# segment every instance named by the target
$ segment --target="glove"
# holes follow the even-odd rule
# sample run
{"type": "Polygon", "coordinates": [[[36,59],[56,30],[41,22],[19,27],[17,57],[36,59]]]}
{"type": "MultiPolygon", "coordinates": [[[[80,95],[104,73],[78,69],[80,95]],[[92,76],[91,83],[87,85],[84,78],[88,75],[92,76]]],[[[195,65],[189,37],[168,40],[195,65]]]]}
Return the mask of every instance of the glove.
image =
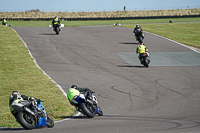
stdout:
{"type": "Polygon", "coordinates": [[[38,105],[41,101],[40,99],[37,99],[37,100],[38,105]]]}

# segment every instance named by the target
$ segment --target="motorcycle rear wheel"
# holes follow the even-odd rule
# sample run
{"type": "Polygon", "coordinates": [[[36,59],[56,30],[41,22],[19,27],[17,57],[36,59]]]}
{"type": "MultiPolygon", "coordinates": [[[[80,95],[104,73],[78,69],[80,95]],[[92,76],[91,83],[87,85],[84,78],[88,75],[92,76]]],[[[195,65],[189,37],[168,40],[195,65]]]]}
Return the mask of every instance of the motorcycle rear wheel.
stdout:
{"type": "Polygon", "coordinates": [[[149,67],[149,66],[147,58],[143,58],[144,64],[145,67],[149,67]]]}
{"type": "Polygon", "coordinates": [[[95,115],[94,110],[92,106],[93,105],[91,105],[88,103],[80,103],[80,105],[79,105],[81,109],[88,118],[93,118],[95,115]]]}
{"type": "Polygon", "coordinates": [[[31,118],[30,117],[28,114],[21,112],[20,111],[17,115],[18,122],[19,122],[21,126],[27,130],[31,130],[35,128],[35,121],[31,118]],[[28,119],[29,118],[31,119],[28,119]]]}

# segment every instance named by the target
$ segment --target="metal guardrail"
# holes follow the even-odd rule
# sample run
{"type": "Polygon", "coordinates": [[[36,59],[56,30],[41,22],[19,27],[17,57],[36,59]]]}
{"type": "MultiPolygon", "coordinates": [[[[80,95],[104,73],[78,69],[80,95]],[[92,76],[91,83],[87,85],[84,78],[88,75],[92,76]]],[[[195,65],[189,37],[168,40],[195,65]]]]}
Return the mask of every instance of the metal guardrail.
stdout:
{"type": "MultiPolygon", "coordinates": [[[[60,18],[60,20],[69,21],[75,21],[86,20],[84,21],[89,20],[118,20],[133,19],[151,19],[166,18],[183,18],[196,17],[200,17],[200,15],[185,15],[181,16],[148,16],[144,17],[146,16],[142,17],[116,17],[100,18],[60,18]]],[[[50,21],[54,18],[6,18],[7,21],[50,21]]],[[[0,21],[3,21],[3,18],[0,18],[0,21]]]]}

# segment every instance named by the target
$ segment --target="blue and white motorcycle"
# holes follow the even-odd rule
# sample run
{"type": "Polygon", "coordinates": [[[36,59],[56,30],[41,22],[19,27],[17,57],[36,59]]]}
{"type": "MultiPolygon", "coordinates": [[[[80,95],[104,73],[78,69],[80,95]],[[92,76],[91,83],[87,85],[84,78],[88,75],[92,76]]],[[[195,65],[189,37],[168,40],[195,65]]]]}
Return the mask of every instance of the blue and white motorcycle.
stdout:
{"type": "MultiPolygon", "coordinates": [[[[77,95],[73,98],[78,102],[77,108],[78,107],[77,111],[79,111],[83,114],[87,116],[89,118],[93,118],[97,113],[99,116],[103,116],[103,112],[99,106],[97,100],[97,98],[92,94],[92,99],[88,99],[90,98],[84,96],[84,94],[79,94],[81,95],[77,95]]],[[[91,92],[93,93],[95,92],[91,92]]]]}
{"type": "Polygon", "coordinates": [[[36,115],[31,108],[24,103],[25,102],[17,103],[12,104],[12,106],[15,110],[17,113],[17,122],[20,123],[21,126],[26,129],[29,130],[36,128],[44,127],[46,126],[50,128],[54,127],[54,122],[51,118],[46,112],[42,103],[42,101],[39,101],[41,102],[37,104],[37,109],[42,113],[40,113],[36,115]]]}

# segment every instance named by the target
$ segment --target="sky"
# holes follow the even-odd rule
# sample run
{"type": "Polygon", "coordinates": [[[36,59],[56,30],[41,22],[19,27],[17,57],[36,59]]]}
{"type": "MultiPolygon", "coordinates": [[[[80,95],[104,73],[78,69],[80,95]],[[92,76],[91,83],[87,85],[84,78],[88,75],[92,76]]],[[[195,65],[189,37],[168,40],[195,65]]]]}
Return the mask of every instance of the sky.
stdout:
{"type": "Polygon", "coordinates": [[[92,12],[113,11],[123,11],[125,5],[127,11],[151,10],[174,9],[179,9],[196,8],[200,8],[200,0],[10,0],[8,1],[4,0],[0,0],[0,12],[21,12],[28,11],[34,9],[38,9],[42,12],[55,12],[59,11],[64,12],[92,12]]]}

